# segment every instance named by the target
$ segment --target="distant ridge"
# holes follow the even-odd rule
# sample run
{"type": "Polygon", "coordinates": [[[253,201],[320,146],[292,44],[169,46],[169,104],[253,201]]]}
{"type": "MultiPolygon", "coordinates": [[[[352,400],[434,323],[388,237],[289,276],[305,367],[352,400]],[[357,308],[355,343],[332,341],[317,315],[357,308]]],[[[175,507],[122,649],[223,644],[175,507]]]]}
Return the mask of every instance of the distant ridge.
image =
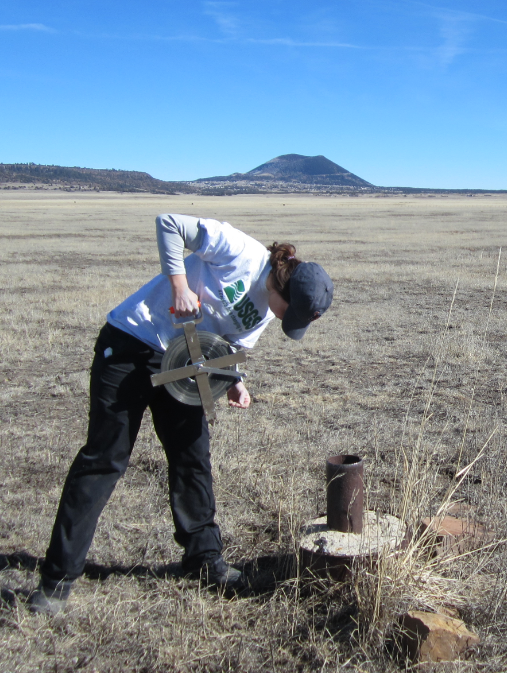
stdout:
{"type": "Polygon", "coordinates": [[[200,179],[195,182],[214,181],[212,182],[269,181],[294,182],[306,184],[321,185],[334,185],[354,187],[373,187],[373,185],[323,156],[308,156],[296,154],[289,154],[279,156],[245,173],[235,173],[228,176],[219,176],[200,179]]]}
{"type": "Polygon", "coordinates": [[[186,183],[178,182],[168,182],[156,179],[144,172],[117,170],[113,169],[95,169],[75,167],[64,167],[52,165],[40,165],[32,163],[25,164],[0,164],[0,183],[28,184],[64,189],[79,189],[89,191],[143,192],[165,194],[173,194],[193,191],[186,183]]]}
{"type": "Polygon", "coordinates": [[[275,158],[247,172],[188,181],[167,181],[159,180],[144,172],[109,169],[97,169],[28,163],[6,164],[0,162],[0,190],[24,190],[103,191],[162,194],[168,195],[183,194],[197,194],[213,196],[225,196],[237,194],[286,194],[297,193],[357,196],[372,194],[379,196],[393,196],[399,194],[429,195],[436,194],[466,194],[470,196],[506,193],[507,190],[455,189],[375,186],[321,155],[311,156],[287,154],[275,158]]]}

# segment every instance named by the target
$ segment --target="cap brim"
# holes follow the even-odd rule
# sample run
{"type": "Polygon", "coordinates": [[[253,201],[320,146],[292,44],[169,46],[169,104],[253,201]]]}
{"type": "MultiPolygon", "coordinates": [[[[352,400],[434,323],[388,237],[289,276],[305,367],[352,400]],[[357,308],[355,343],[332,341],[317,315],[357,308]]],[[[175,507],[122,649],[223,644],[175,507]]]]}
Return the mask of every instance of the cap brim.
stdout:
{"type": "Polygon", "coordinates": [[[298,340],[302,339],[311,323],[302,322],[297,316],[293,308],[289,305],[282,320],[282,330],[288,337],[294,340],[298,340]]]}

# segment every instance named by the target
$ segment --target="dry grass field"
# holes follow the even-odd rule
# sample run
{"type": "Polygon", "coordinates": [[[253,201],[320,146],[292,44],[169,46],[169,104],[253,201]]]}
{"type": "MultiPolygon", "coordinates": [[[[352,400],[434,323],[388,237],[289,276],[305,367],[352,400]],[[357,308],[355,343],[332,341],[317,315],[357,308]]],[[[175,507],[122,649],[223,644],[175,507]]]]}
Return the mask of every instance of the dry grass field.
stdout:
{"type": "Polygon", "coordinates": [[[393,660],[385,645],[398,616],[406,609],[452,609],[481,637],[481,644],[458,662],[425,667],[424,671],[507,671],[507,517],[505,439],[507,295],[506,257],[499,256],[506,234],[507,198],[478,196],[363,198],[293,196],[217,197],[58,193],[0,192],[1,325],[0,406],[0,672],[93,672],[352,671],[367,673],[405,670],[405,663],[393,660]],[[159,271],[153,218],[160,212],[179,212],[226,220],[267,244],[285,240],[295,243],[302,258],[322,262],[336,284],[335,303],[301,342],[290,342],[273,323],[249,357],[247,368],[254,403],[248,411],[230,410],[222,399],[211,445],[218,511],[227,559],[248,571],[254,591],[244,597],[226,598],[178,575],[179,549],[174,543],[167,495],[165,457],[146,418],[127,472],[102,516],[83,577],[77,583],[65,614],[54,619],[29,614],[24,599],[37,582],[37,568],[47,545],[63,481],[72,458],[86,439],[88,373],[95,339],[108,311],[159,271]],[[301,524],[325,512],[325,457],[350,452],[365,458],[367,507],[400,515],[412,526],[450,501],[471,505],[468,516],[490,527],[498,543],[468,554],[429,558],[416,543],[400,556],[383,558],[376,572],[363,567],[345,588],[328,581],[300,582],[296,551],[301,524]]]}

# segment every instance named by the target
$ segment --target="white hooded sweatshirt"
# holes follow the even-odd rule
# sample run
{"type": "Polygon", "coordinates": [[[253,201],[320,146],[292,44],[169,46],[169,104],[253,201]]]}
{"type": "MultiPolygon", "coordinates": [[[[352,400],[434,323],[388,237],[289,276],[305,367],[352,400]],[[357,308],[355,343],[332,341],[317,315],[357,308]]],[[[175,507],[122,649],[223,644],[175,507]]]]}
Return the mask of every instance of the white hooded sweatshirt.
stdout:
{"type": "Polygon", "coordinates": [[[181,215],[162,215],[157,218],[157,237],[163,273],[154,278],[109,313],[107,319],[110,324],[134,336],[159,352],[164,352],[170,340],[182,334],[181,330],[174,327],[169,311],[172,301],[172,291],[168,276],[186,273],[189,287],[200,298],[203,321],[197,324],[197,329],[215,333],[238,347],[252,348],[262,332],[274,315],[269,308],[266,281],[271,269],[269,262],[270,253],[262,244],[227,223],[181,215]],[[183,261],[183,247],[194,251],[183,261]]]}

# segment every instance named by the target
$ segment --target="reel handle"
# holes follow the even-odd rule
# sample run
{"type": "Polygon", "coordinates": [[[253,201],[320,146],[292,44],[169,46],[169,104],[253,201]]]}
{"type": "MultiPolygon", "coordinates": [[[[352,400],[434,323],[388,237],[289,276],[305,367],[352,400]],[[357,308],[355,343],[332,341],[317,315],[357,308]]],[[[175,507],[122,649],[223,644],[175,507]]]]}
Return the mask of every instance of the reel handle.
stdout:
{"type": "MultiPolygon", "coordinates": [[[[175,312],[175,309],[172,305],[169,309],[170,312],[173,316],[175,312]]],[[[201,307],[201,303],[202,302],[198,301],[198,306],[200,310],[201,307]]]]}
{"type": "Polygon", "coordinates": [[[198,302],[199,309],[198,313],[194,315],[184,318],[177,319],[174,317],[175,311],[174,307],[172,305],[169,309],[171,320],[174,327],[179,328],[183,328],[187,324],[192,323],[196,324],[200,323],[203,319],[203,315],[201,307],[201,301],[198,302]]]}

